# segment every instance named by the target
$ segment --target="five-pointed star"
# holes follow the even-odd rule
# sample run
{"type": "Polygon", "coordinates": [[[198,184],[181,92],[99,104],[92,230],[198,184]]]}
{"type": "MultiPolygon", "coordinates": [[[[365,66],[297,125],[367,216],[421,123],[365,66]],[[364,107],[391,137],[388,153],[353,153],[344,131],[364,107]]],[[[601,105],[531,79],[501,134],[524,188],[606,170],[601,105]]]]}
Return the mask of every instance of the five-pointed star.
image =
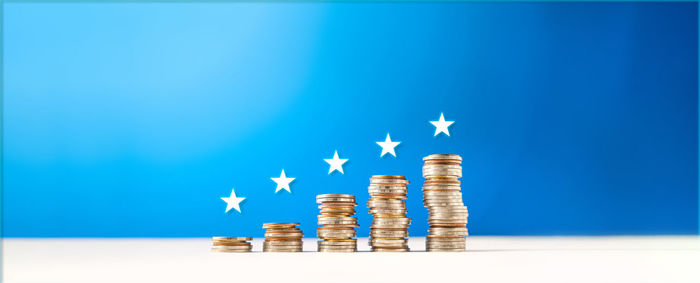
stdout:
{"type": "Polygon", "coordinates": [[[279,178],[271,178],[273,181],[277,183],[277,186],[275,192],[276,193],[282,189],[287,190],[290,194],[291,192],[289,185],[295,178],[287,178],[283,169],[279,178]]]}
{"type": "Polygon", "coordinates": [[[400,144],[400,142],[392,142],[388,133],[386,139],[384,142],[376,142],[381,148],[382,146],[382,151],[380,157],[382,157],[386,154],[389,153],[395,157],[396,157],[395,148],[396,146],[400,144]]]}
{"type": "Polygon", "coordinates": [[[234,189],[232,189],[230,197],[221,197],[221,199],[225,201],[227,204],[226,211],[224,212],[228,213],[232,208],[236,210],[240,213],[241,213],[240,206],[239,204],[246,198],[242,197],[236,197],[236,195],[234,189]]]}
{"type": "Polygon", "coordinates": [[[440,133],[444,133],[448,136],[450,136],[448,128],[450,125],[454,123],[454,121],[445,121],[443,113],[441,113],[441,115],[438,121],[430,121],[430,123],[434,125],[436,129],[434,136],[436,136],[440,133]]]}
{"type": "Polygon", "coordinates": [[[344,163],[348,161],[348,159],[340,159],[336,150],[332,159],[325,159],[323,160],[329,164],[330,164],[330,168],[328,174],[332,173],[335,170],[339,171],[340,173],[344,174],[342,166],[344,163]]]}

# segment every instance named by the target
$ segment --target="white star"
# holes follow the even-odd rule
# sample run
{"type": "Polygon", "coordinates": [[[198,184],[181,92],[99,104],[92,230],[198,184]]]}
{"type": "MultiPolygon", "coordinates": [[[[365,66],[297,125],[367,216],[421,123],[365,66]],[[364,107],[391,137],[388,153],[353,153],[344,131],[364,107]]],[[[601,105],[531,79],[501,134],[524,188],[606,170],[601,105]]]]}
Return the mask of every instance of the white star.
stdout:
{"type": "Polygon", "coordinates": [[[378,145],[382,147],[382,151],[380,157],[382,157],[386,154],[389,153],[395,157],[396,157],[395,148],[397,146],[401,143],[399,142],[392,142],[388,133],[386,139],[384,142],[376,142],[378,145]]]}
{"type": "Polygon", "coordinates": [[[221,199],[225,201],[227,204],[226,211],[224,212],[228,213],[232,208],[236,210],[240,213],[241,212],[239,203],[240,204],[246,198],[242,197],[236,197],[236,195],[234,189],[232,189],[230,197],[221,197],[221,199]]]}
{"type": "Polygon", "coordinates": [[[276,193],[282,189],[287,190],[290,194],[291,192],[289,185],[295,178],[287,178],[283,169],[279,178],[271,178],[273,181],[277,183],[277,185],[275,193],[276,193]]]}
{"type": "Polygon", "coordinates": [[[434,136],[436,136],[440,133],[444,133],[448,136],[450,136],[448,128],[450,125],[454,123],[454,121],[445,121],[443,113],[441,113],[441,115],[438,121],[430,121],[430,123],[434,125],[436,129],[434,136]]]}
{"type": "Polygon", "coordinates": [[[348,161],[348,159],[340,159],[336,150],[332,159],[325,159],[323,160],[329,164],[330,164],[330,168],[328,174],[332,173],[335,170],[339,171],[340,173],[344,174],[342,166],[344,163],[348,161]]]}

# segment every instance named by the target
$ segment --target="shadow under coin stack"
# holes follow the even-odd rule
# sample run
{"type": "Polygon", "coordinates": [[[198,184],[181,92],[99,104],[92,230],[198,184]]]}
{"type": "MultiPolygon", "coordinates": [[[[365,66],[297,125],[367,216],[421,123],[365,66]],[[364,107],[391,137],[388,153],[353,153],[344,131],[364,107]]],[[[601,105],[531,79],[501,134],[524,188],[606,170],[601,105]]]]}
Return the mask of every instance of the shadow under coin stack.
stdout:
{"type": "Polygon", "coordinates": [[[371,197],[368,203],[369,211],[374,217],[370,230],[370,245],[375,252],[405,252],[409,251],[408,242],[408,229],[411,219],[406,217],[406,212],[405,199],[407,199],[407,184],[409,183],[404,176],[382,175],[374,175],[370,179],[369,193],[371,197]]]}
{"type": "Polygon", "coordinates": [[[426,179],[423,187],[424,203],[429,212],[429,229],[426,244],[427,252],[454,252],[465,251],[467,231],[466,227],[468,214],[467,208],[463,203],[459,178],[462,178],[461,156],[452,154],[435,154],[424,157],[423,175],[426,179]]]}
{"type": "Polygon", "coordinates": [[[357,244],[355,227],[358,227],[357,218],[352,216],[355,214],[355,196],[347,194],[323,194],[317,196],[315,200],[319,203],[320,213],[318,217],[318,223],[320,226],[317,231],[318,237],[322,239],[318,243],[318,252],[355,252],[357,249],[357,244]]]}
{"type": "Polygon", "coordinates": [[[265,239],[263,247],[263,252],[302,252],[303,248],[303,232],[296,227],[300,223],[263,223],[263,229],[267,229],[265,233],[265,239]]]}
{"type": "Polygon", "coordinates": [[[252,252],[252,246],[250,242],[253,238],[247,237],[212,237],[213,245],[211,250],[214,252],[252,252]]]}

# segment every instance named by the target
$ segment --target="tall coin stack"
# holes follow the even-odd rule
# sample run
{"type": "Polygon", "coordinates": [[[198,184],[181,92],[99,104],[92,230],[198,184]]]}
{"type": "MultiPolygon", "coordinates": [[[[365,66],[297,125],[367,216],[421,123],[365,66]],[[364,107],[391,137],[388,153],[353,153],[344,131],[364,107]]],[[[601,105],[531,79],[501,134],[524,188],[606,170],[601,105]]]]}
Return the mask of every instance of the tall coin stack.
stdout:
{"type": "Polygon", "coordinates": [[[374,217],[370,230],[370,244],[372,251],[381,252],[405,252],[409,251],[408,242],[408,227],[412,219],[406,217],[406,212],[405,199],[407,199],[407,184],[409,183],[404,176],[384,175],[374,175],[370,179],[369,193],[371,197],[367,204],[374,217]]]}
{"type": "Polygon", "coordinates": [[[432,252],[465,251],[466,247],[467,226],[467,219],[468,215],[467,208],[463,203],[459,179],[462,175],[462,169],[461,165],[462,159],[459,155],[447,154],[435,154],[422,158],[425,162],[423,169],[423,175],[426,179],[423,187],[424,203],[429,212],[429,229],[426,243],[427,251],[432,252]]]}
{"type": "Polygon", "coordinates": [[[213,245],[211,250],[214,252],[252,252],[252,246],[250,242],[253,238],[247,237],[212,237],[213,245]]]}
{"type": "Polygon", "coordinates": [[[263,223],[263,229],[267,229],[265,233],[265,239],[263,247],[263,252],[302,252],[303,248],[303,244],[302,240],[303,236],[303,232],[297,227],[300,223],[263,223]]]}
{"type": "Polygon", "coordinates": [[[357,244],[355,227],[358,227],[357,218],[354,217],[356,204],[354,195],[344,194],[323,194],[316,197],[317,204],[319,202],[320,214],[318,217],[318,223],[320,226],[317,231],[318,237],[322,239],[318,243],[318,252],[355,252],[357,249],[357,244]]]}

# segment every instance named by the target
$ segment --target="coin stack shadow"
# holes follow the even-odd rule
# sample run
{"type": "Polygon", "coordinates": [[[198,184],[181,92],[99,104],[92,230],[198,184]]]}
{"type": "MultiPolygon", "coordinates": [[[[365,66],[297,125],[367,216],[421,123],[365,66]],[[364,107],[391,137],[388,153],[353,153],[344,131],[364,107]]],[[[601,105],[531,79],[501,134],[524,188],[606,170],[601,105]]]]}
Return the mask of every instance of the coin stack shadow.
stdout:
{"type": "Polygon", "coordinates": [[[252,252],[252,246],[250,242],[253,238],[247,237],[212,237],[213,245],[211,251],[216,252],[252,252]]]}
{"type": "Polygon", "coordinates": [[[357,249],[357,244],[355,227],[358,227],[357,220],[354,216],[356,203],[354,195],[344,194],[323,194],[317,196],[316,200],[319,205],[320,211],[318,218],[318,224],[321,226],[317,230],[318,237],[322,239],[318,241],[318,252],[355,252],[357,249]]]}
{"type": "Polygon", "coordinates": [[[303,232],[296,227],[300,223],[263,223],[263,229],[267,229],[265,233],[265,240],[263,246],[263,252],[302,252],[303,248],[303,232]]]}
{"type": "Polygon", "coordinates": [[[425,162],[423,169],[423,175],[426,179],[423,187],[424,205],[428,208],[429,216],[429,229],[426,244],[427,251],[433,252],[466,251],[466,237],[468,233],[466,229],[468,213],[467,208],[463,203],[459,179],[462,175],[462,169],[461,165],[462,159],[459,155],[447,154],[435,154],[422,158],[425,162]]]}
{"type": "Polygon", "coordinates": [[[374,216],[372,224],[370,227],[370,238],[369,243],[373,251],[378,252],[405,252],[409,251],[408,242],[408,228],[412,219],[406,217],[406,207],[405,202],[408,182],[404,176],[384,175],[374,175],[370,179],[369,193],[371,197],[368,202],[369,212],[374,216]]]}

